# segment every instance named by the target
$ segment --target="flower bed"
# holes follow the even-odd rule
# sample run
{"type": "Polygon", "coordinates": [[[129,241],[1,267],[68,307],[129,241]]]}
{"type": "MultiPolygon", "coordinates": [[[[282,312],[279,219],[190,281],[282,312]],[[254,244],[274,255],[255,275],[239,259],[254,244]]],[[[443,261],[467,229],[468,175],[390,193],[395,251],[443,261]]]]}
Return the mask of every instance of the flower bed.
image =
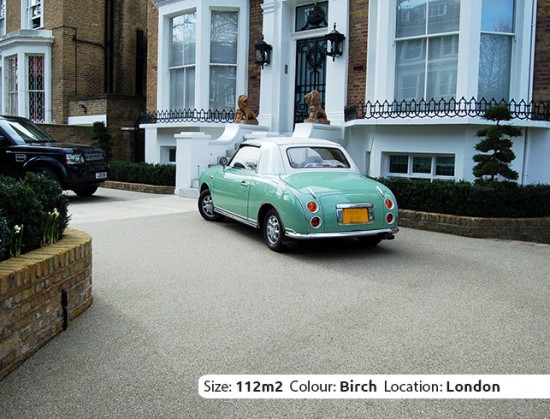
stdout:
{"type": "Polygon", "coordinates": [[[67,229],[63,235],[62,239],[51,245],[34,250],[23,255],[0,262],[0,380],[3,378],[56,335],[65,330],[69,323],[85,311],[92,303],[92,240],[88,234],[72,229],[67,229]]]}

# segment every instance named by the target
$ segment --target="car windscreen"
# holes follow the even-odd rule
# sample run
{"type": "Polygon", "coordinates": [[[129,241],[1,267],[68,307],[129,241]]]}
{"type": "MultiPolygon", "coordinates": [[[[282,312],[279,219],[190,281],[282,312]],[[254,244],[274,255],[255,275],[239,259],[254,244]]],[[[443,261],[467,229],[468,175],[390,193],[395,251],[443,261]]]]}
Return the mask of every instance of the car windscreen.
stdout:
{"type": "Polygon", "coordinates": [[[24,143],[30,144],[35,143],[46,143],[55,142],[52,138],[32,122],[23,120],[4,120],[0,122],[1,127],[5,130],[7,134],[17,142],[21,144],[24,143]]]}
{"type": "Polygon", "coordinates": [[[291,167],[297,169],[324,168],[350,168],[350,163],[344,154],[340,149],[332,147],[314,146],[300,146],[298,147],[291,147],[287,149],[287,156],[291,167]]]}

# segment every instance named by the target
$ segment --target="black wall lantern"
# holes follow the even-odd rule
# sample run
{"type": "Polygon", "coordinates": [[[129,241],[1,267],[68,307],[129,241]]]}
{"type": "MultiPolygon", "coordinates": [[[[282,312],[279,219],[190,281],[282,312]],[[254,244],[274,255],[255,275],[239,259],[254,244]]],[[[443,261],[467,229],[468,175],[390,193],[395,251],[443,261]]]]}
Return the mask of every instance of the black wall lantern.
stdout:
{"type": "Polygon", "coordinates": [[[327,42],[327,46],[326,55],[332,57],[334,62],[336,56],[342,55],[343,51],[343,43],[345,36],[336,30],[336,22],[332,31],[324,36],[324,38],[327,42]]]}
{"type": "Polygon", "coordinates": [[[270,62],[270,58],[272,46],[268,44],[264,41],[264,38],[262,34],[262,40],[255,43],[255,60],[256,64],[261,65],[263,69],[264,65],[271,63],[270,62]]]}

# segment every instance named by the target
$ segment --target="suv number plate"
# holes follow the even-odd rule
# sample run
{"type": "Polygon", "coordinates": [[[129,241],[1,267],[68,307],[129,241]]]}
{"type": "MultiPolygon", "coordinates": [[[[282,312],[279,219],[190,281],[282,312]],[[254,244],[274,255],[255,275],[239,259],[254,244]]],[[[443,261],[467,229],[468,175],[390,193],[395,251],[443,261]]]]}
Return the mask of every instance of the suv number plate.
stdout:
{"type": "Polygon", "coordinates": [[[107,177],[107,172],[97,172],[95,176],[96,176],[96,179],[106,179],[107,177]]]}

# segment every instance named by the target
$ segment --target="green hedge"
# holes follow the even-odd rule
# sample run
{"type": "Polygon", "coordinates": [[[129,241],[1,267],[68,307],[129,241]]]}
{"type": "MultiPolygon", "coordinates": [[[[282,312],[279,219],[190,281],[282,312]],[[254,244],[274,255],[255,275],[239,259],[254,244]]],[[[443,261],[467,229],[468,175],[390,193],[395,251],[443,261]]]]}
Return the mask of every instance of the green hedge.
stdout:
{"type": "Polygon", "coordinates": [[[15,235],[15,226],[23,226],[21,244],[21,254],[30,251],[43,245],[44,231],[49,214],[56,209],[59,213],[57,232],[59,236],[63,233],[69,222],[68,207],[68,200],[58,183],[42,175],[37,175],[33,173],[29,173],[22,179],[0,176],[0,207],[2,211],[0,219],[0,260],[4,260],[10,257],[10,251],[15,235]]]}
{"type": "Polygon", "coordinates": [[[456,215],[480,217],[510,217],[514,218],[531,217],[542,217],[550,215],[550,185],[520,185],[510,182],[498,182],[472,183],[464,181],[430,180],[409,179],[393,177],[377,179],[388,186],[396,196],[399,208],[420,211],[456,215]]]}
{"type": "Polygon", "coordinates": [[[164,186],[175,186],[176,169],[176,165],[164,164],[133,163],[114,160],[110,162],[110,173],[109,180],[116,181],[134,183],[139,183],[164,186]]]}

